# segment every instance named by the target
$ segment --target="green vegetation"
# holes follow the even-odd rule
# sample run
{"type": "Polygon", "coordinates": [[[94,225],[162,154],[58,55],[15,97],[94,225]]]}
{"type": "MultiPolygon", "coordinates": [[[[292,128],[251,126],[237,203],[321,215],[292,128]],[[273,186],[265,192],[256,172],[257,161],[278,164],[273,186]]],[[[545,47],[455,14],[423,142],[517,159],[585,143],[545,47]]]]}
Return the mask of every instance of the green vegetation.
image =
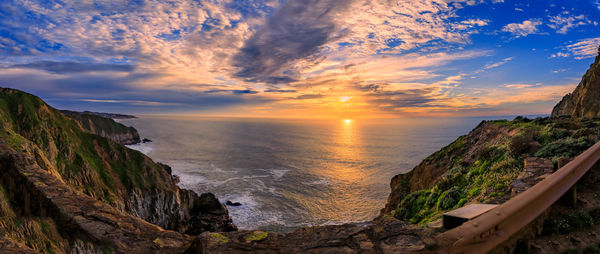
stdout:
{"type": "Polygon", "coordinates": [[[228,237],[220,233],[210,233],[209,238],[211,240],[216,243],[223,244],[227,243],[231,240],[228,237]]]}
{"type": "Polygon", "coordinates": [[[244,239],[247,241],[260,241],[266,239],[268,236],[268,232],[260,231],[254,231],[249,234],[244,236],[244,239]]]}
{"type": "MultiPolygon", "coordinates": [[[[5,140],[9,147],[19,151],[26,150],[31,153],[35,147],[39,148],[66,181],[71,185],[83,191],[108,203],[113,203],[118,197],[120,187],[129,190],[136,188],[142,189],[169,188],[168,184],[159,183],[170,178],[161,167],[153,162],[141,153],[124,147],[107,139],[91,133],[83,129],[78,123],[46,104],[38,97],[16,90],[0,88],[0,140],[5,140]]],[[[82,116],[93,120],[96,126],[107,132],[118,132],[128,128],[109,119],[98,116],[86,114],[82,116]]]]}
{"type": "Polygon", "coordinates": [[[557,234],[566,234],[582,230],[590,229],[596,226],[600,225],[600,207],[598,207],[589,211],[583,210],[575,211],[571,211],[565,214],[561,214],[560,216],[555,216],[555,219],[545,220],[542,234],[547,236],[557,234]]]}
{"type": "MultiPolygon", "coordinates": [[[[600,136],[600,119],[546,118],[529,119],[522,117],[517,117],[512,121],[502,120],[482,122],[472,133],[485,128],[491,129],[495,126],[502,128],[505,134],[499,141],[493,144],[480,144],[478,149],[473,149],[477,140],[485,137],[466,135],[461,137],[446,147],[426,158],[425,162],[435,166],[447,168],[445,174],[428,188],[411,192],[405,193],[397,208],[390,214],[399,219],[418,224],[425,224],[440,218],[442,213],[465,205],[472,202],[485,203],[492,203],[501,201],[507,198],[510,193],[510,185],[518,176],[523,169],[523,160],[526,154],[552,159],[555,165],[560,157],[575,157],[597,142],[600,136]]],[[[569,218],[569,226],[578,226],[577,221],[573,218],[569,218]]],[[[564,223],[552,228],[561,231],[566,230],[564,223]]]]}
{"type": "Polygon", "coordinates": [[[84,129],[89,130],[95,129],[98,130],[102,130],[108,134],[123,133],[128,132],[130,127],[118,123],[112,119],[103,117],[97,115],[86,113],[82,113],[63,111],[64,114],[79,121],[84,129]]]}

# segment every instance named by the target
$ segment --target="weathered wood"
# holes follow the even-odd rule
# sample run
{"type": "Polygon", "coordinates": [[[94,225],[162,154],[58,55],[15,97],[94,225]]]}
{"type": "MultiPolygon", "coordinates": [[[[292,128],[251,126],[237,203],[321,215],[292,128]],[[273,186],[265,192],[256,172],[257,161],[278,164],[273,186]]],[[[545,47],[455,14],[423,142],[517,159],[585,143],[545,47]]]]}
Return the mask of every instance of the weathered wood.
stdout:
{"type": "Polygon", "coordinates": [[[449,212],[443,214],[443,229],[452,229],[457,227],[468,221],[477,217],[485,213],[498,206],[494,204],[472,204],[465,206],[449,212]]]}

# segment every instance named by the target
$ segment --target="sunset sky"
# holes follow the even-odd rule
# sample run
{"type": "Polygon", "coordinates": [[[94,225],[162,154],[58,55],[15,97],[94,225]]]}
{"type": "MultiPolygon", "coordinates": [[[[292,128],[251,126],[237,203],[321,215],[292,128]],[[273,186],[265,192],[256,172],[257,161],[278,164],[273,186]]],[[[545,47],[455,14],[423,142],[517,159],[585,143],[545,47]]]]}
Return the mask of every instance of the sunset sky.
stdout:
{"type": "Polygon", "coordinates": [[[227,1],[181,0],[104,0],[88,1],[2,0],[0,4],[0,87],[12,87],[36,94],[56,108],[146,114],[155,113],[271,117],[312,117],[345,118],[420,116],[478,116],[549,113],[556,102],[575,87],[595,57],[600,40],[600,0],[535,1],[471,0],[366,1],[362,0],[227,1]]]}

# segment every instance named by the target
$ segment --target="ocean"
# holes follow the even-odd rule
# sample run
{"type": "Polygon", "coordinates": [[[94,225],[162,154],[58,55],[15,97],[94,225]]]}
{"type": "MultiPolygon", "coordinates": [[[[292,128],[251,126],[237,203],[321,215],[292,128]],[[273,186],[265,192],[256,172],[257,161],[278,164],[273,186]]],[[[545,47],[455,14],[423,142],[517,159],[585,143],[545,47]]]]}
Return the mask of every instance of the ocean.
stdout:
{"type": "MultiPolygon", "coordinates": [[[[128,146],[146,154],[154,160],[171,166],[175,175],[179,176],[181,187],[193,190],[198,193],[213,192],[223,203],[227,201],[240,202],[241,206],[227,206],[233,221],[241,229],[259,229],[280,232],[286,232],[302,226],[337,224],[372,220],[385,204],[390,188],[390,180],[395,175],[409,171],[423,159],[472,129],[485,118],[422,118],[333,120],[265,119],[140,116],[139,118],[119,120],[123,124],[135,127],[143,138],[150,138],[153,142],[128,146]]],[[[500,120],[513,117],[493,117],[500,120]]]]}

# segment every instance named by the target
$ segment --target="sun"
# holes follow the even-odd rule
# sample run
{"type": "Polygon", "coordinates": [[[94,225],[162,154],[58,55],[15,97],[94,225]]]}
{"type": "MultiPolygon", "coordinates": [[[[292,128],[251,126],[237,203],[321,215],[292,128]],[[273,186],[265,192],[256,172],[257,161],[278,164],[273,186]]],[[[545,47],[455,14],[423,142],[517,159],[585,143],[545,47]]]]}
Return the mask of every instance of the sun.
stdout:
{"type": "Polygon", "coordinates": [[[344,119],[344,123],[349,124],[353,121],[350,119],[344,119]]]}

